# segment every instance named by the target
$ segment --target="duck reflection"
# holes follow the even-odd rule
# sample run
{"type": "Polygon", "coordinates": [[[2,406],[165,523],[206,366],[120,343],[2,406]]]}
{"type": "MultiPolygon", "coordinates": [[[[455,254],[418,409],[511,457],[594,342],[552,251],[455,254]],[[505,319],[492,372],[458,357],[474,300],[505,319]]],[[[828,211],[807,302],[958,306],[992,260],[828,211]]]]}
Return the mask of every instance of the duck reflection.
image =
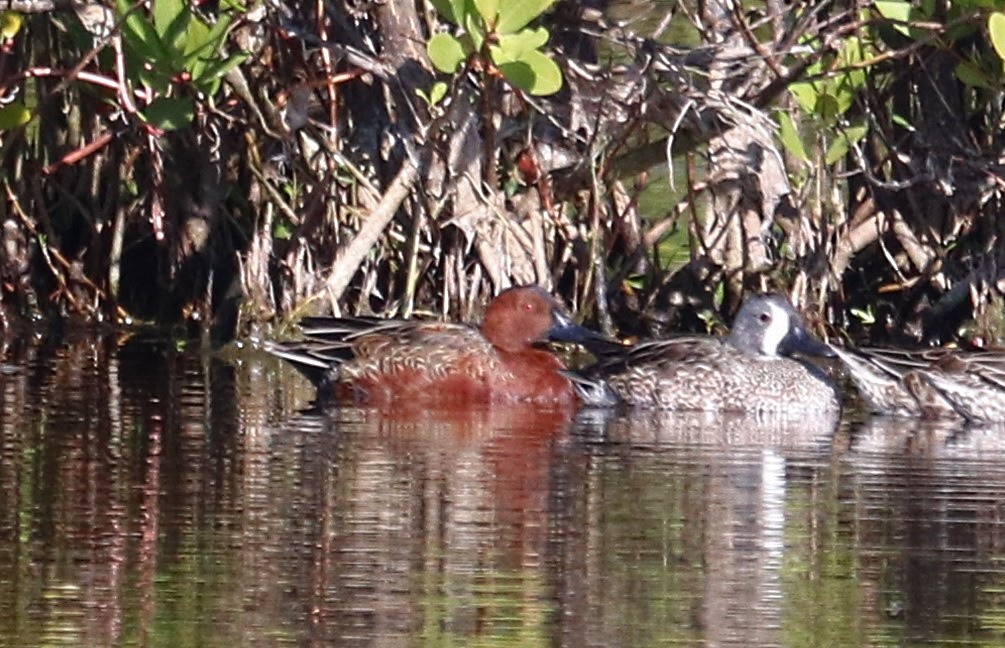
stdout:
{"type": "Polygon", "coordinates": [[[682,444],[708,446],[795,448],[822,447],[829,445],[840,420],[839,412],[832,411],[812,416],[787,412],[724,412],[680,411],[669,414],[658,410],[640,409],[622,412],[600,409],[587,409],[580,412],[577,422],[579,427],[609,441],[637,444],[682,444]]]}
{"type": "Polygon", "coordinates": [[[650,412],[639,409],[605,419],[590,411],[581,416],[578,429],[586,431],[590,457],[583,462],[580,476],[569,470],[570,479],[583,482],[558,489],[573,498],[582,491],[587,502],[567,508],[584,511],[587,519],[577,522],[588,540],[567,539],[555,547],[562,557],[560,596],[563,618],[584,620],[564,627],[563,645],[660,645],[697,642],[706,645],[781,645],[787,593],[783,581],[784,561],[799,496],[790,485],[793,476],[827,460],[838,416],[806,420],[780,416],[650,412]]]}
{"type": "Polygon", "coordinates": [[[804,636],[821,645],[986,641],[1000,624],[1005,546],[1005,430],[878,418],[832,431],[833,421],[635,411],[569,421],[566,413],[535,407],[450,410],[345,408],[326,412],[295,412],[314,391],[263,367],[258,358],[227,365],[168,344],[87,341],[4,358],[14,368],[0,373],[0,645],[294,644],[299,645],[780,645],[804,636]]]}
{"type": "MultiPolygon", "coordinates": [[[[852,432],[852,457],[863,455],[888,455],[886,459],[895,465],[901,465],[908,456],[918,456],[933,460],[967,459],[977,461],[1005,461],[1005,423],[968,423],[961,420],[939,420],[909,419],[880,416],[871,416],[852,432]]],[[[965,464],[946,464],[945,468],[961,469],[971,473],[976,466],[965,464]]]]}
{"type": "Polygon", "coordinates": [[[443,639],[509,632],[540,634],[541,624],[552,617],[542,563],[547,545],[551,465],[556,447],[565,441],[570,423],[567,412],[534,407],[494,407],[480,410],[394,411],[354,408],[337,409],[327,414],[339,441],[319,516],[325,545],[312,568],[319,641],[362,635],[387,639],[432,635],[443,639]]]}
{"type": "MultiPolygon", "coordinates": [[[[974,606],[985,606],[998,595],[985,589],[999,570],[997,558],[1005,548],[1005,535],[1001,528],[1001,487],[1005,457],[1005,426],[872,417],[853,433],[853,444],[845,459],[844,491],[856,525],[863,600],[862,611],[879,622],[894,618],[902,626],[905,640],[924,641],[953,636],[960,631],[956,620],[973,614],[974,606]],[[896,551],[890,551],[890,538],[897,538],[896,551]]],[[[998,617],[1001,608],[992,603],[984,612],[986,618],[998,617]]]]}
{"type": "Polygon", "coordinates": [[[876,454],[936,456],[944,451],[950,440],[964,432],[966,425],[959,419],[914,419],[880,416],[870,416],[851,432],[851,450],[852,454],[876,454]]]}

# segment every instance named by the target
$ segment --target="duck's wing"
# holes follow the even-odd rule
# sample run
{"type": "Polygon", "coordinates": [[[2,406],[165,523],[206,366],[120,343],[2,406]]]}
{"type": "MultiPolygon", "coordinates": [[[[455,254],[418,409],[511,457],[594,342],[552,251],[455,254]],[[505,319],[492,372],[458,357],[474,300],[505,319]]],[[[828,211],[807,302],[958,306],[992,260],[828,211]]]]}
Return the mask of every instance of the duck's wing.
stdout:
{"type": "Polygon", "coordinates": [[[449,366],[449,361],[455,356],[474,351],[486,352],[487,343],[476,329],[468,325],[430,321],[385,319],[366,317],[337,318],[325,317],[307,317],[299,325],[305,339],[293,342],[265,342],[263,348],[268,352],[290,362],[314,383],[319,385],[337,379],[339,368],[348,363],[357,363],[364,371],[368,366],[388,371],[396,367],[435,366],[449,366]]]}
{"type": "Polygon", "coordinates": [[[725,344],[721,339],[707,336],[685,335],[681,336],[644,341],[631,345],[615,345],[605,354],[598,355],[597,362],[587,369],[587,373],[594,376],[617,374],[629,369],[644,367],[654,367],[677,363],[701,363],[724,348],[725,344]]]}
{"type": "Polygon", "coordinates": [[[684,362],[696,362],[724,348],[726,344],[722,339],[708,336],[690,335],[683,335],[674,337],[645,341],[634,346],[625,357],[631,364],[658,364],[684,362]]]}
{"type": "Polygon", "coordinates": [[[990,386],[1005,392],[1005,353],[998,351],[975,351],[969,352],[962,351],[946,355],[932,363],[932,368],[947,374],[966,374],[977,378],[990,386]]]}
{"type": "MultiPolygon", "coordinates": [[[[912,356],[901,353],[893,349],[859,349],[845,348],[831,345],[832,349],[844,365],[860,396],[872,412],[881,414],[897,416],[918,417],[926,415],[923,406],[912,387],[923,387],[922,383],[912,379],[905,381],[905,377],[910,377],[917,369],[929,366],[929,363],[920,363],[912,356]]],[[[931,400],[927,395],[923,395],[925,401],[931,400]]]]}
{"type": "Polygon", "coordinates": [[[419,350],[444,349],[463,350],[475,345],[480,347],[485,344],[484,338],[476,328],[466,324],[433,321],[386,319],[365,317],[349,318],[338,318],[308,317],[299,324],[307,343],[317,343],[330,349],[343,346],[351,351],[351,357],[365,357],[380,350],[392,348],[419,350]]]}
{"type": "Polygon", "coordinates": [[[978,378],[992,386],[1005,390],[1005,352],[997,351],[970,351],[951,348],[937,348],[908,350],[884,348],[864,349],[874,363],[882,364],[896,371],[902,375],[910,371],[937,371],[947,374],[966,374],[978,378]]]}
{"type": "Polygon", "coordinates": [[[869,347],[856,349],[848,348],[841,349],[831,346],[846,364],[855,364],[862,368],[866,366],[891,379],[899,380],[909,372],[928,369],[935,363],[944,358],[951,352],[947,349],[904,349],[877,347],[869,347]]]}
{"type": "Polygon", "coordinates": [[[666,364],[677,362],[702,362],[708,358],[709,353],[722,348],[723,342],[719,339],[706,336],[680,336],[653,340],[649,340],[627,345],[612,341],[608,342],[597,340],[585,345],[597,358],[595,363],[581,370],[561,371],[571,382],[584,405],[596,407],[610,407],[623,401],[608,381],[631,371],[653,371],[666,364]]]}

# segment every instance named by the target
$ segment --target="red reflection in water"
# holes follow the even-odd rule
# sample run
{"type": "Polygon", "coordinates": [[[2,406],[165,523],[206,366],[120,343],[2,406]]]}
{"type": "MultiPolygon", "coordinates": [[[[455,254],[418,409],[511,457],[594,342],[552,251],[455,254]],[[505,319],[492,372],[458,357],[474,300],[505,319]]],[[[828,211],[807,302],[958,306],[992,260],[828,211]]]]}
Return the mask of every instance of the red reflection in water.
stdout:
{"type": "Polygon", "coordinates": [[[317,645],[356,633],[410,636],[433,627],[452,635],[475,635],[499,629],[499,623],[534,624],[548,614],[542,565],[549,526],[552,463],[555,447],[563,442],[570,424],[568,412],[524,407],[419,412],[346,409],[332,413],[343,436],[339,457],[344,478],[332,487],[344,490],[343,497],[329,499],[331,518],[324,524],[329,540],[315,565],[313,613],[317,645]]]}

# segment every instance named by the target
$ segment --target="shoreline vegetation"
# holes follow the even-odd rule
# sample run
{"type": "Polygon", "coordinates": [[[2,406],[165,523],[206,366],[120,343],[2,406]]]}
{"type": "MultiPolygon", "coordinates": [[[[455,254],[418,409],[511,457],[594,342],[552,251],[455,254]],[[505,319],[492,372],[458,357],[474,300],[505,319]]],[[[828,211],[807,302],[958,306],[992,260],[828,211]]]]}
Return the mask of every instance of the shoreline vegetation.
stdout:
{"type": "Polygon", "coordinates": [[[116,3],[12,1],[0,24],[0,143],[3,191],[0,324],[9,335],[21,319],[68,318],[117,323],[143,322],[222,340],[283,328],[306,314],[431,316],[475,320],[491,295],[513,284],[539,284],[559,296],[590,325],[626,336],[652,336],[675,330],[708,331],[731,319],[746,293],[771,289],[789,294],[818,334],[874,344],[938,344],[964,339],[999,346],[1005,336],[1004,141],[1005,16],[978,0],[915,6],[911,2],[829,3],[617,3],[599,6],[564,1],[416,0],[190,4],[180,0],[116,3]]]}

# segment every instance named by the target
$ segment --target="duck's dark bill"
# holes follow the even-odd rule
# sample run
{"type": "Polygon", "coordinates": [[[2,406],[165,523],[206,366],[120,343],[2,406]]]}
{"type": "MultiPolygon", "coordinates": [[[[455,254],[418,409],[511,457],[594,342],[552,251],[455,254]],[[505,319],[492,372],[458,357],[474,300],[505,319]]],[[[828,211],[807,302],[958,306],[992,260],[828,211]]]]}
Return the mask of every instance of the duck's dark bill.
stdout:
{"type": "Polygon", "coordinates": [[[807,333],[807,332],[802,326],[791,329],[779,346],[778,353],[784,355],[800,354],[821,357],[835,357],[836,353],[826,344],[819,341],[807,333]]]}
{"type": "Polygon", "coordinates": [[[564,313],[556,312],[553,319],[553,324],[551,328],[548,332],[548,340],[555,342],[561,342],[584,343],[592,341],[609,341],[606,337],[585,327],[579,325],[572,321],[570,317],[564,313]]]}

